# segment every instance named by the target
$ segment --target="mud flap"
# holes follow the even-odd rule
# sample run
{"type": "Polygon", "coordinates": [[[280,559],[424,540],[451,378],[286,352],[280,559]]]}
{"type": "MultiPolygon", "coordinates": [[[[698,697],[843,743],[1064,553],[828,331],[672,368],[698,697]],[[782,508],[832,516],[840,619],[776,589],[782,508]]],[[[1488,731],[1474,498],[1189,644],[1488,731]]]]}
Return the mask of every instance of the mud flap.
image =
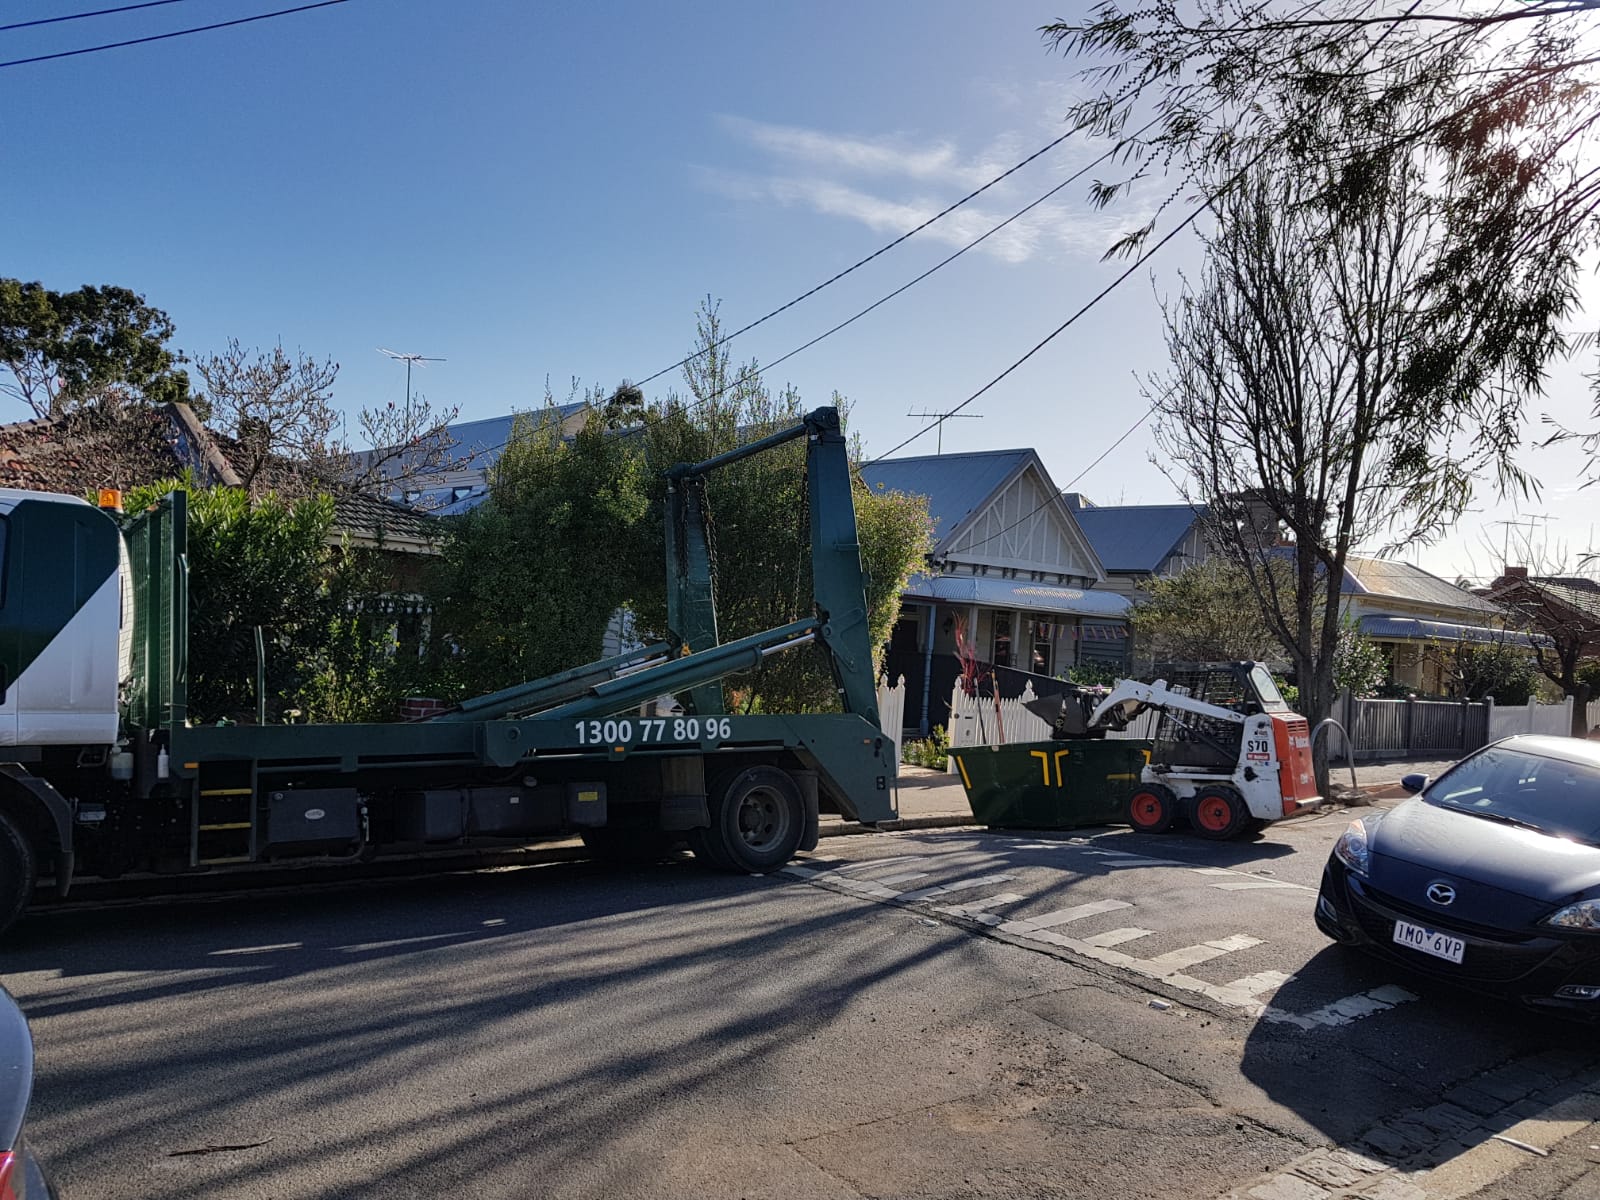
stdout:
{"type": "Polygon", "coordinates": [[[795,770],[790,773],[800,790],[803,803],[803,819],[801,839],[797,849],[808,852],[815,849],[819,840],[819,818],[818,777],[815,771],[795,770]]]}

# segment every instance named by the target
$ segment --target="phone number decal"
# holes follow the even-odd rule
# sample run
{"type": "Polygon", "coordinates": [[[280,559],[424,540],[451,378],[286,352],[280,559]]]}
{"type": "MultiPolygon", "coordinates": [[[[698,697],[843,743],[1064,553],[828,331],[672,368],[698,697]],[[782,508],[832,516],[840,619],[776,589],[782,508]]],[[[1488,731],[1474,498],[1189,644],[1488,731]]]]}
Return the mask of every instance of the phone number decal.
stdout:
{"type": "Polygon", "coordinates": [[[629,719],[583,720],[574,723],[579,745],[621,746],[634,743],[645,744],[726,740],[732,735],[731,718],[674,717],[629,719]]]}

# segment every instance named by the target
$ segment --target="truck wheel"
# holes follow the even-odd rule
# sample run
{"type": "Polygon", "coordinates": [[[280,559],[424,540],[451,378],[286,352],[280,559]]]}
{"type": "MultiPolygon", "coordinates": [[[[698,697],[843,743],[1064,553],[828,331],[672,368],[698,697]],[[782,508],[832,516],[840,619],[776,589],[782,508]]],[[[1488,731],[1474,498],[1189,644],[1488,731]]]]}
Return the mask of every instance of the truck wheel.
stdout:
{"type": "Polygon", "coordinates": [[[786,864],[795,853],[804,831],[804,803],[799,787],[787,772],[772,766],[754,766],[719,777],[708,790],[711,823],[708,829],[695,831],[690,843],[697,856],[721,869],[747,873],[768,873],[786,864]]]}
{"type": "Polygon", "coordinates": [[[1195,796],[1190,807],[1190,818],[1196,834],[1210,840],[1226,840],[1240,833],[1250,816],[1242,797],[1231,788],[1213,786],[1201,789],[1195,796]]]}
{"type": "Polygon", "coordinates": [[[10,927],[23,911],[34,889],[36,874],[35,854],[30,841],[13,819],[0,810],[0,934],[10,927]]]}
{"type": "Polygon", "coordinates": [[[676,840],[674,836],[658,830],[615,828],[585,828],[579,833],[585,846],[596,860],[620,865],[635,866],[648,866],[659,862],[669,855],[676,840]]]}
{"type": "Polygon", "coordinates": [[[1151,834],[1159,834],[1167,831],[1179,815],[1179,807],[1175,795],[1162,785],[1139,785],[1129,798],[1129,823],[1136,832],[1151,834]]]}

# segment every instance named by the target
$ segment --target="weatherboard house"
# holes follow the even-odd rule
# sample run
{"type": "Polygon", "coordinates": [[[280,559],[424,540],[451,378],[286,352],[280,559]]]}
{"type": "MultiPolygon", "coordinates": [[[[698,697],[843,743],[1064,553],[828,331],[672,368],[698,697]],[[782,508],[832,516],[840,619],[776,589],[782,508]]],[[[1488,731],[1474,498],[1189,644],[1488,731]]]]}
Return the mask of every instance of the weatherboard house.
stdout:
{"type": "Polygon", "coordinates": [[[926,496],[934,527],[934,544],[924,570],[913,576],[903,594],[903,612],[891,636],[886,666],[891,676],[907,678],[906,721],[925,730],[946,721],[950,691],[958,673],[957,632],[965,633],[977,658],[993,670],[1002,695],[1019,695],[1031,676],[1052,678],[1082,663],[1097,662],[1120,668],[1126,662],[1128,597],[1106,590],[1107,571],[1036,453],[1029,448],[879,460],[860,468],[870,489],[926,496]]]}

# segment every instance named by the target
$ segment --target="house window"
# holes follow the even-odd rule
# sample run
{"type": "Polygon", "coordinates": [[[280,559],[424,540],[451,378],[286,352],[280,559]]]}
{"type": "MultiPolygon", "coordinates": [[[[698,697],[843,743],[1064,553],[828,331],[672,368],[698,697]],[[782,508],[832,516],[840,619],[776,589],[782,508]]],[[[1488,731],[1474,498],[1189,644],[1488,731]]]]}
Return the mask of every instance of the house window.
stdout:
{"type": "Polygon", "coordinates": [[[1000,667],[1010,667],[1012,663],[1012,614],[998,612],[994,615],[993,626],[993,649],[991,659],[992,665],[1000,667]]]}
{"type": "Polygon", "coordinates": [[[1048,675],[1052,674],[1053,655],[1053,641],[1050,635],[1052,627],[1046,622],[1029,621],[1031,637],[1031,655],[1028,670],[1034,674],[1048,675]]]}

